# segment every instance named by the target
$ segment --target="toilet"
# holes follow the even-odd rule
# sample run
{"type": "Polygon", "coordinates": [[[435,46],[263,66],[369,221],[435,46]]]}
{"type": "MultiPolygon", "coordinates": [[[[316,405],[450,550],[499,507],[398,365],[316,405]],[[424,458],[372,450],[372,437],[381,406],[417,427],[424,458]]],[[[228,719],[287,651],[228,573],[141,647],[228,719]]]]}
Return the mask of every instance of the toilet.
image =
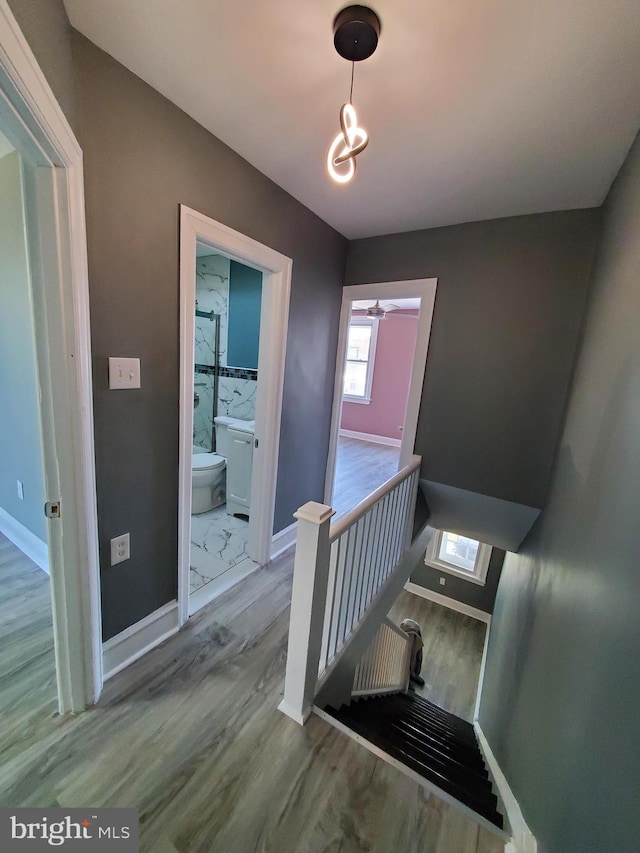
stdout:
{"type": "Polygon", "coordinates": [[[226,500],[226,490],[225,486],[226,474],[226,460],[220,455],[206,451],[202,448],[194,446],[192,456],[192,514],[200,514],[225,504],[226,500]]]}
{"type": "MultiPolygon", "coordinates": [[[[192,448],[192,514],[200,514],[221,506],[227,503],[226,485],[227,475],[227,461],[231,447],[234,451],[232,463],[235,471],[234,482],[238,481],[239,473],[240,495],[235,495],[239,488],[234,486],[234,492],[229,509],[230,514],[239,513],[248,515],[249,509],[248,492],[245,500],[244,490],[250,488],[251,474],[251,462],[238,465],[235,443],[229,437],[236,431],[240,431],[253,439],[255,421],[246,421],[226,416],[214,417],[217,453],[209,452],[195,444],[192,448]],[[241,502],[236,506],[238,496],[241,502]]],[[[244,452],[252,454],[253,440],[244,452]]]]}

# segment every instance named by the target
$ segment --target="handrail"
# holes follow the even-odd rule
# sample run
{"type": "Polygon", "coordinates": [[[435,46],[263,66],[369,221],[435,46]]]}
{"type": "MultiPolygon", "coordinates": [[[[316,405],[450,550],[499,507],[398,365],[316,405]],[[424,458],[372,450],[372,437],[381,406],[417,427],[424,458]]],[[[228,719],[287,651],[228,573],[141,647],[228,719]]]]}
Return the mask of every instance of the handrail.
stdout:
{"type": "Polygon", "coordinates": [[[379,604],[380,596],[385,596],[409,546],[418,486],[420,457],[413,456],[410,462],[342,518],[331,526],[332,507],[310,501],[293,514],[298,523],[284,698],[279,709],[298,722],[304,723],[311,711],[321,677],[326,676],[340,658],[345,647],[360,630],[369,609],[379,604]]]}
{"type": "Polygon", "coordinates": [[[383,497],[416,470],[420,468],[421,462],[421,456],[413,455],[409,463],[367,496],[358,504],[331,524],[329,534],[329,542],[332,543],[359,520],[383,497]]]}

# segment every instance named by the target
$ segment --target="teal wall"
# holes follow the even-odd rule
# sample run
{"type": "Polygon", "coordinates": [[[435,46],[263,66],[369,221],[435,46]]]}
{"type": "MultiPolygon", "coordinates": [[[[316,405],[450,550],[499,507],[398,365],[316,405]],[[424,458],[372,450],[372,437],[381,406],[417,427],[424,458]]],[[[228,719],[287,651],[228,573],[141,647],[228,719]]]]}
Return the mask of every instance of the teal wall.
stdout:
{"type": "Polygon", "coordinates": [[[507,554],[495,604],[480,713],[480,723],[535,835],[548,853],[620,853],[638,849],[640,834],[640,680],[638,676],[640,645],[640,143],[637,139],[605,203],[603,236],[596,263],[585,329],[548,505],[518,555],[507,554]]]}
{"type": "Polygon", "coordinates": [[[245,265],[232,260],[230,264],[228,333],[227,352],[227,365],[231,367],[246,368],[257,370],[258,362],[262,284],[262,273],[245,265]]]}
{"type": "Polygon", "coordinates": [[[34,324],[27,250],[21,164],[18,152],[13,152],[0,159],[0,507],[44,542],[47,538],[46,521],[43,514],[45,495],[39,402],[39,392],[34,324]],[[24,485],[24,501],[18,497],[17,479],[24,485]]]}

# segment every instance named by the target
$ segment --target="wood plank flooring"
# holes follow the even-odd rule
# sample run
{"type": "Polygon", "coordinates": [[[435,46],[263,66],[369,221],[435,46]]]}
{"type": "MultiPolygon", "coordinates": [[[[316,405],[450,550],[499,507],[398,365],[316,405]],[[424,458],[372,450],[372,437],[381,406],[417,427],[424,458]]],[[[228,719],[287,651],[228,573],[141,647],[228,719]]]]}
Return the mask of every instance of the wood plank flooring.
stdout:
{"type": "Polygon", "coordinates": [[[416,692],[448,711],[472,723],[484,644],[486,627],[484,623],[403,590],[389,614],[389,618],[398,624],[405,618],[411,618],[420,624],[424,641],[422,675],[425,680],[425,687],[416,687],[416,692]]]}
{"type": "MultiPolygon", "coordinates": [[[[246,853],[250,851],[299,853],[497,853],[503,849],[498,840],[314,715],[303,729],[276,710],[282,694],[288,627],[292,558],[290,553],[245,580],[195,615],[180,633],[109,681],[97,706],[80,715],[63,718],[52,714],[52,701],[20,665],[6,667],[2,693],[2,742],[0,752],[0,806],[134,806],[140,810],[141,850],[159,853],[246,853]],[[4,701],[4,689],[11,689],[12,702],[4,701]]],[[[23,617],[24,639],[29,635],[26,611],[23,617]]],[[[0,585],[0,609],[5,593],[0,585]]],[[[4,631],[6,612],[0,618],[4,631]]]]}
{"type": "Polygon", "coordinates": [[[332,503],[337,517],[345,513],[397,472],[400,449],[348,437],[340,436],[338,446],[332,503]]]}

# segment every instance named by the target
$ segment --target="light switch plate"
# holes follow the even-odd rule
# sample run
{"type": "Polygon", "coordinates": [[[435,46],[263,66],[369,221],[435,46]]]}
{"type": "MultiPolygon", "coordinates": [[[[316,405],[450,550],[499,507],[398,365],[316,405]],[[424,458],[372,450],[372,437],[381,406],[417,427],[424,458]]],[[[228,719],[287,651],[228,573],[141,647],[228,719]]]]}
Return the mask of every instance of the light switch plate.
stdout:
{"type": "Polygon", "coordinates": [[[24,487],[22,481],[18,480],[17,481],[17,490],[18,496],[20,500],[24,500],[24,487]]]}
{"type": "Polygon", "coordinates": [[[128,389],[141,387],[140,376],[140,358],[109,357],[109,389],[128,389]]]}
{"type": "Polygon", "coordinates": [[[446,583],[446,582],[445,578],[441,577],[439,579],[439,584],[444,586],[446,583]]]}

